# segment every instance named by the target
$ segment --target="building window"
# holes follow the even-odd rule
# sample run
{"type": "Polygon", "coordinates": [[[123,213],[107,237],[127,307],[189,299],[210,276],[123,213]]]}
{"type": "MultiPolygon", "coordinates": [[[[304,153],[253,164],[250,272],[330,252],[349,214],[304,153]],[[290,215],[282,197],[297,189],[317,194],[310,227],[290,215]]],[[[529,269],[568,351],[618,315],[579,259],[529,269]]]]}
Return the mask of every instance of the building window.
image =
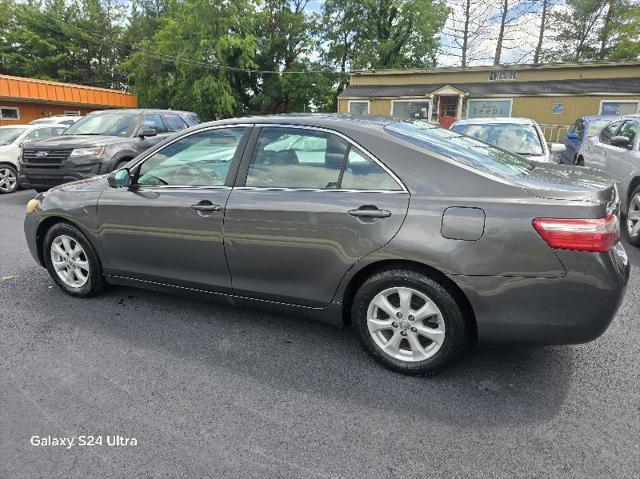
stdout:
{"type": "Polygon", "coordinates": [[[349,113],[356,115],[368,115],[369,113],[370,102],[368,100],[360,101],[350,100],[348,103],[348,109],[349,113]]]}
{"type": "Polygon", "coordinates": [[[19,120],[20,118],[19,109],[14,107],[7,107],[1,106],[0,109],[0,119],[5,120],[19,120]]]}
{"type": "Polygon", "coordinates": [[[81,114],[82,113],[78,110],[74,111],[64,111],[64,115],[67,116],[80,116],[81,114]]]}
{"type": "Polygon", "coordinates": [[[491,71],[489,74],[489,81],[504,80],[517,80],[517,71],[509,70],[505,70],[503,71],[491,71]]]}
{"type": "Polygon", "coordinates": [[[416,119],[423,119],[428,120],[429,107],[430,103],[429,101],[419,100],[392,100],[391,115],[405,120],[416,119]]]}
{"type": "Polygon", "coordinates": [[[468,102],[468,118],[500,117],[510,117],[511,113],[512,99],[501,99],[497,100],[489,99],[470,99],[468,102]]]}
{"type": "Polygon", "coordinates": [[[612,115],[619,116],[637,113],[639,110],[639,101],[602,101],[600,108],[600,114],[605,115],[612,115]]]}

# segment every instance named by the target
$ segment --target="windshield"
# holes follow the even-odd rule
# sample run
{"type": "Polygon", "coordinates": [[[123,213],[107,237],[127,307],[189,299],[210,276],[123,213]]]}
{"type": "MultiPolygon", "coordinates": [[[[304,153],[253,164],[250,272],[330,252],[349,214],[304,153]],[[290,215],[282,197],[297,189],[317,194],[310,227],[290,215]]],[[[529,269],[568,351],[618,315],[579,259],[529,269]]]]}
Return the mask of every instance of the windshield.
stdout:
{"type": "Polygon", "coordinates": [[[524,175],[533,170],[534,163],[524,158],[451,130],[444,129],[432,124],[422,121],[408,122],[399,122],[384,127],[385,131],[397,137],[442,155],[480,171],[506,178],[524,175]]]}
{"type": "Polygon", "coordinates": [[[88,115],[67,129],[63,135],[100,135],[126,137],[131,136],[138,122],[139,115],[136,113],[119,111],[117,112],[111,112],[88,115]]]}
{"type": "Polygon", "coordinates": [[[598,135],[603,128],[607,125],[613,121],[609,119],[605,119],[603,120],[596,120],[589,122],[588,128],[588,132],[587,136],[589,136],[589,137],[598,135]]]}
{"type": "Polygon", "coordinates": [[[491,124],[462,124],[453,126],[452,130],[472,137],[482,141],[499,147],[510,152],[526,156],[539,156],[544,154],[543,147],[538,134],[534,126],[529,124],[497,123],[491,124]]]}
{"type": "Polygon", "coordinates": [[[0,146],[3,146],[11,144],[27,129],[25,128],[0,128],[0,146]]]}

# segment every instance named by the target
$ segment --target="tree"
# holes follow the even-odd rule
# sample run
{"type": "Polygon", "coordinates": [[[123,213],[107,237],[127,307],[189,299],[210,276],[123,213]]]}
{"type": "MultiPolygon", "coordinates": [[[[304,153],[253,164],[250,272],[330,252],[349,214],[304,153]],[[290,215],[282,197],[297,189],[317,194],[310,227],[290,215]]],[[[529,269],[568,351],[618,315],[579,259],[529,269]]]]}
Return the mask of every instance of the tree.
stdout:
{"type": "MultiPolygon", "coordinates": [[[[518,21],[525,15],[530,13],[531,4],[517,0],[498,0],[498,9],[499,13],[497,17],[499,21],[498,26],[498,33],[496,41],[496,45],[493,64],[498,65],[501,63],[503,50],[507,49],[511,50],[518,49],[522,50],[523,46],[519,44],[508,46],[506,46],[505,41],[513,44],[513,39],[509,38],[509,34],[513,32],[514,27],[518,27],[518,21]]],[[[527,56],[530,52],[525,51],[521,51],[521,57],[527,56]]]]}
{"type": "Polygon", "coordinates": [[[533,63],[536,64],[540,63],[541,59],[543,44],[544,39],[548,24],[548,18],[550,10],[552,6],[552,0],[540,0],[534,3],[534,7],[538,2],[540,5],[540,28],[539,28],[537,44],[534,52],[533,63]]]}
{"type": "Polygon", "coordinates": [[[456,0],[450,2],[450,25],[445,31],[451,43],[442,47],[447,56],[458,58],[461,66],[465,67],[472,63],[489,59],[484,57],[481,47],[484,42],[488,39],[490,19],[487,4],[481,0],[456,0]]]}

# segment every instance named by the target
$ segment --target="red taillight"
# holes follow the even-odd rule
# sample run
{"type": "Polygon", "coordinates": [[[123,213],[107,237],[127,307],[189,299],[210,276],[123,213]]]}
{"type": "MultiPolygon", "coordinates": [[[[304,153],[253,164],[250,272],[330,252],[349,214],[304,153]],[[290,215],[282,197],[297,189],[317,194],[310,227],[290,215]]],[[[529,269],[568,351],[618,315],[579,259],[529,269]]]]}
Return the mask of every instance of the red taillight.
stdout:
{"type": "Polygon", "coordinates": [[[593,219],[569,219],[547,218],[537,218],[533,220],[533,226],[550,247],[560,249],[566,249],[597,252],[607,252],[619,241],[620,235],[619,221],[616,215],[611,214],[603,218],[593,219]]]}

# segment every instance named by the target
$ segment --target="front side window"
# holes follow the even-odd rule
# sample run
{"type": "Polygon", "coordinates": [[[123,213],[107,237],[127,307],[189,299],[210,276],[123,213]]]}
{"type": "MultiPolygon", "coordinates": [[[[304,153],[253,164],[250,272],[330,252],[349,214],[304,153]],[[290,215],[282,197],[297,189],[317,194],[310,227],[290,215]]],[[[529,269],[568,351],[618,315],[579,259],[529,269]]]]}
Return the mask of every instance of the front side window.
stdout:
{"type": "Polygon", "coordinates": [[[137,175],[137,184],[151,186],[224,186],[231,164],[244,133],[245,128],[226,128],[199,132],[180,139],[155,153],[142,164],[137,175]]]}
{"type": "Polygon", "coordinates": [[[0,128],[0,146],[3,146],[11,144],[23,133],[24,133],[26,128],[21,128],[19,127],[15,128],[0,128]]]}
{"type": "Polygon", "coordinates": [[[611,122],[611,120],[594,120],[589,122],[587,136],[591,137],[594,136],[598,135],[603,128],[611,122]]]}
{"type": "Polygon", "coordinates": [[[359,115],[369,115],[369,101],[349,101],[348,108],[350,114],[359,115]]]}
{"type": "Polygon", "coordinates": [[[617,135],[622,136],[629,138],[629,148],[631,148],[637,135],[640,128],[640,123],[634,120],[629,120],[624,123],[617,134],[617,135]]]}
{"type": "Polygon", "coordinates": [[[100,113],[88,115],[83,118],[67,129],[64,134],[67,135],[100,135],[124,137],[131,137],[138,122],[139,114],[122,111],[112,111],[110,112],[100,113]]]}
{"type": "Polygon", "coordinates": [[[543,154],[543,147],[539,136],[534,126],[529,124],[520,124],[496,123],[494,124],[460,124],[453,126],[452,130],[461,133],[506,150],[510,152],[525,156],[538,156],[543,154]]]}
{"type": "Polygon", "coordinates": [[[498,148],[469,136],[465,136],[453,130],[448,130],[423,121],[415,122],[397,122],[383,128],[391,135],[446,157],[476,170],[505,178],[526,175],[534,169],[535,163],[522,157],[498,148]]]}
{"type": "Polygon", "coordinates": [[[167,124],[168,131],[173,132],[179,131],[187,128],[188,126],[180,116],[175,114],[167,114],[162,116],[167,124]]]}
{"type": "Polygon", "coordinates": [[[154,129],[158,133],[166,133],[167,130],[159,114],[145,114],[141,127],[141,130],[148,129],[154,129]]]}
{"type": "Polygon", "coordinates": [[[613,137],[623,121],[617,121],[612,123],[611,123],[602,129],[599,138],[601,143],[609,144],[611,137],[613,137]]]}

